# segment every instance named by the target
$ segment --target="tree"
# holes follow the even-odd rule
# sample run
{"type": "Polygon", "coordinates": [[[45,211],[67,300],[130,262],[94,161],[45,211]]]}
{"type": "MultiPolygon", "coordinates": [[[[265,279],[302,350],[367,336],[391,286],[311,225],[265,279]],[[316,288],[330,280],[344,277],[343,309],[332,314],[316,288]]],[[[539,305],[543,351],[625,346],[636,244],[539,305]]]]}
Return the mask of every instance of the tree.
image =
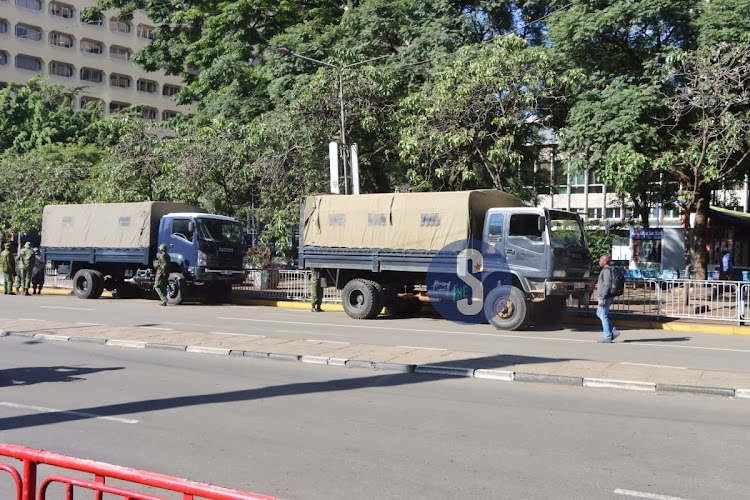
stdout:
{"type": "MultiPolygon", "coordinates": [[[[706,247],[706,231],[711,190],[717,188],[717,183],[750,163],[750,38],[742,44],[731,45],[724,43],[691,52],[676,52],[665,69],[665,80],[671,84],[665,87],[663,97],[670,111],[663,125],[668,140],[656,164],[683,186],[683,198],[687,212],[696,211],[692,253],[697,279],[705,279],[707,262],[706,247]]],[[[686,233],[689,228],[690,218],[686,216],[686,233]]]]}
{"type": "Polygon", "coordinates": [[[554,98],[561,93],[563,86],[545,50],[531,47],[521,38],[509,36],[484,44],[464,48],[434,70],[432,82],[410,96],[401,105],[402,138],[400,144],[401,157],[410,167],[410,180],[414,189],[461,189],[490,186],[506,190],[510,184],[508,176],[518,172],[528,148],[550,114],[554,98]]]}

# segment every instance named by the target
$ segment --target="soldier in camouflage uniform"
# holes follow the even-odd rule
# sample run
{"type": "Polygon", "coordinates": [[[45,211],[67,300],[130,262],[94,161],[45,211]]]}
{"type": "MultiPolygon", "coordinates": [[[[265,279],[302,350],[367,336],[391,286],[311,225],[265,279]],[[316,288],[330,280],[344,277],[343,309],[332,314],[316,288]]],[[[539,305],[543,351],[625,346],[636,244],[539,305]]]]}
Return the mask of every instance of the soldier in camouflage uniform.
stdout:
{"type": "Polygon", "coordinates": [[[321,280],[321,276],[320,269],[314,268],[311,271],[311,296],[312,312],[323,312],[321,307],[323,296],[323,290],[321,280]]]}
{"type": "Polygon", "coordinates": [[[19,253],[19,260],[20,266],[19,270],[20,286],[23,290],[23,295],[32,295],[29,291],[32,271],[35,260],[35,256],[30,242],[26,242],[23,248],[19,253]]]}
{"type": "Polygon", "coordinates": [[[15,259],[10,249],[10,243],[5,243],[4,249],[0,254],[0,264],[4,277],[4,294],[11,295],[15,295],[13,288],[16,272],[15,259]]]}
{"type": "Polygon", "coordinates": [[[161,244],[159,248],[160,254],[158,258],[154,261],[154,266],[156,271],[154,287],[161,300],[161,306],[167,306],[167,296],[168,274],[169,267],[171,260],[167,252],[167,248],[166,244],[161,244]]]}

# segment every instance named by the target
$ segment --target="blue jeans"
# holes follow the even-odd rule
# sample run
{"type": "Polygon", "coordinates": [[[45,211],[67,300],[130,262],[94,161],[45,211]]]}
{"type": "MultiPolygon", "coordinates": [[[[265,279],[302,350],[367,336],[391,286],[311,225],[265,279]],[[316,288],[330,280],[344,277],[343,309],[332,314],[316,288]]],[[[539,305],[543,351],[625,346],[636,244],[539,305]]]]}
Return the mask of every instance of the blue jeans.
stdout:
{"type": "Polygon", "coordinates": [[[612,340],[612,327],[610,323],[608,315],[609,309],[614,300],[614,297],[608,297],[604,299],[604,306],[598,306],[596,313],[597,317],[601,320],[605,339],[612,340]]]}

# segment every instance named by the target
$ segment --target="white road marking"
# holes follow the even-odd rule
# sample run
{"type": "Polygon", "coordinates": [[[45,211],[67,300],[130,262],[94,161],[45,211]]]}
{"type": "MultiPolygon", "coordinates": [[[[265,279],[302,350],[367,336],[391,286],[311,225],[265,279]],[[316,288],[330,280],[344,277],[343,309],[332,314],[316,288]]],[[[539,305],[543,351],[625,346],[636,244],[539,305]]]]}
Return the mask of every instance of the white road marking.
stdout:
{"type": "Polygon", "coordinates": [[[214,325],[202,324],[189,323],[175,322],[169,322],[163,321],[165,322],[161,322],[161,323],[169,325],[183,325],[195,327],[210,327],[214,325]]]}
{"type": "MultiPolygon", "coordinates": [[[[424,333],[433,335],[438,334],[445,334],[471,336],[478,336],[500,338],[515,338],[529,340],[552,340],[566,342],[591,343],[591,339],[574,339],[554,337],[547,337],[523,335],[514,335],[498,333],[480,333],[457,331],[429,329],[400,328],[397,330],[405,332],[424,333]]],[[[740,349],[718,348],[694,346],[686,346],[650,343],[639,343],[617,342],[616,345],[648,347],[687,349],[746,353],[750,353],[750,349],[740,349]]],[[[326,326],[353,329],[385,329],[381,326],[350,325],[323,323],[295,322],[294,325],[313,326],[326,326]]],[[[240,321],[290,324],[289,321],[228,317],[217,317],[217,319],[240,321]]]]}
{"type": "Polygon", "coordinates": [[[121,423],[132,424],[138,423],[138,420],[128,419],[116,417],[107,417],[89,413],[76,411],[65,410],[20,404],[8,402],[0,402],[0,405],[8,407],[45,413],[59,413],[85,417],[112,421],[121,423]]]}
{"type": "Polygon", "coordinates": [[[101,326],[101,324],[97,323],[79,322],[75,322],[75,323],[80,325],[95,326],[101,326]]]}
{"type": "Polygon", "coordinates": [[[40,308],[58,309],[73,310],[89,311],[93,311],[95,309],[89,308],[68,307],[58,306],[40,306],[40,308]]]}
{"type": "Polygon", "coordinates": [[[655,500],[689,500],[681,497],[670,496],[651,493],[634,491],[630,490],[621,489],[617,489],[613,491],[616,494],[635,497],[641,498],[645,498],[655,500]]]}
{"type": "Polygon", "coordinates": [[[439,348],[424,347],[416,346],[411,346],[397,345],[396,347],[400,348],[413,349],[429,350],[438,351],[446,351],[449,349],[439,348]]]}
{"type": "Polygon", "coordinates": [[[656,367],[662,368],[683,369],[688,369],[685,367],[674,366],[664,365],[650,364],[640,363],[624,362],[620,362],[620,364],[627,365],[643,366],[656,367]]]}
{"type": "Polygon", "coordinates": [[[159,327],[155,327],[141,326],[142,327],[137,327],[142,329],[159,330],[170,331],[174,331],[174,329],[170,328],[159,327]]]}
{"type": "Polygon", "coordinates": [[[208,333],[222,335],[236,336],[249,337],[261,338],[265,338],[265,336],[261,335],[246,334],[240,333],[224,332],[212,331],[208,333]]]}
{"type": "Polygon", "coordinates": [[[322,343],[341,344],[349,344],[349,342],[337,341],[322,340],[312,339],[305,339],[305,341],[311,342],[322,343]]]}

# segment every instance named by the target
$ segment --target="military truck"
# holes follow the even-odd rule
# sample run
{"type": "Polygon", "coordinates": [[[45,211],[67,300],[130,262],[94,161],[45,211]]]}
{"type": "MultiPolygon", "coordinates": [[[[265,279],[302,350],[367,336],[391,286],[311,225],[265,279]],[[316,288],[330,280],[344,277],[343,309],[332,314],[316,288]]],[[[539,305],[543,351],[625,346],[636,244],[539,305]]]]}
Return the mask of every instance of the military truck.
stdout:
{"type": "Polygon", "coordinates": [[[166,244],[171,261],[167,298],[169,304],[180,304],[192,292],[208,295],[218,300],[229,300],[233,283],[243,283],[245,275],[243,260],[246,250],[241,224],[233,218],[205,213],[203,209],[188,204],[161,202],[48,205],[43,210],[41,257],[62,275],[72,276],[74,294],[80,298],[97,299],[105,290],[116,291],[118,296],[132,296],[140,290],[153,290],[155,274],[153,263],[161,244],[166,244]]]}
{"type": "Polygon", "coordinates": [[[356,319],[376,318],[384,306],[403,313],[415,312],[428,295],[426,279],[431,263],[442,249],[455,241],[471,239],[486,242],[505,258],[512,282],[507,304],[498,308],[497,314],[487,319],[498,329],[515,330],[533,321],[553,323],[560,320],[565,311],[567,296],[581,296],[591,289],[588,280],[591,264],[581,220],[577,214],[566,211],[526,206],[518,198],[497,190],[474,190],[457,192],[368,194],[354,196],[322,195],[306,197],[301,210],[299,263],[301,268],[319,268],[342,293],[343,307],[349,316],[356,319]]]}

